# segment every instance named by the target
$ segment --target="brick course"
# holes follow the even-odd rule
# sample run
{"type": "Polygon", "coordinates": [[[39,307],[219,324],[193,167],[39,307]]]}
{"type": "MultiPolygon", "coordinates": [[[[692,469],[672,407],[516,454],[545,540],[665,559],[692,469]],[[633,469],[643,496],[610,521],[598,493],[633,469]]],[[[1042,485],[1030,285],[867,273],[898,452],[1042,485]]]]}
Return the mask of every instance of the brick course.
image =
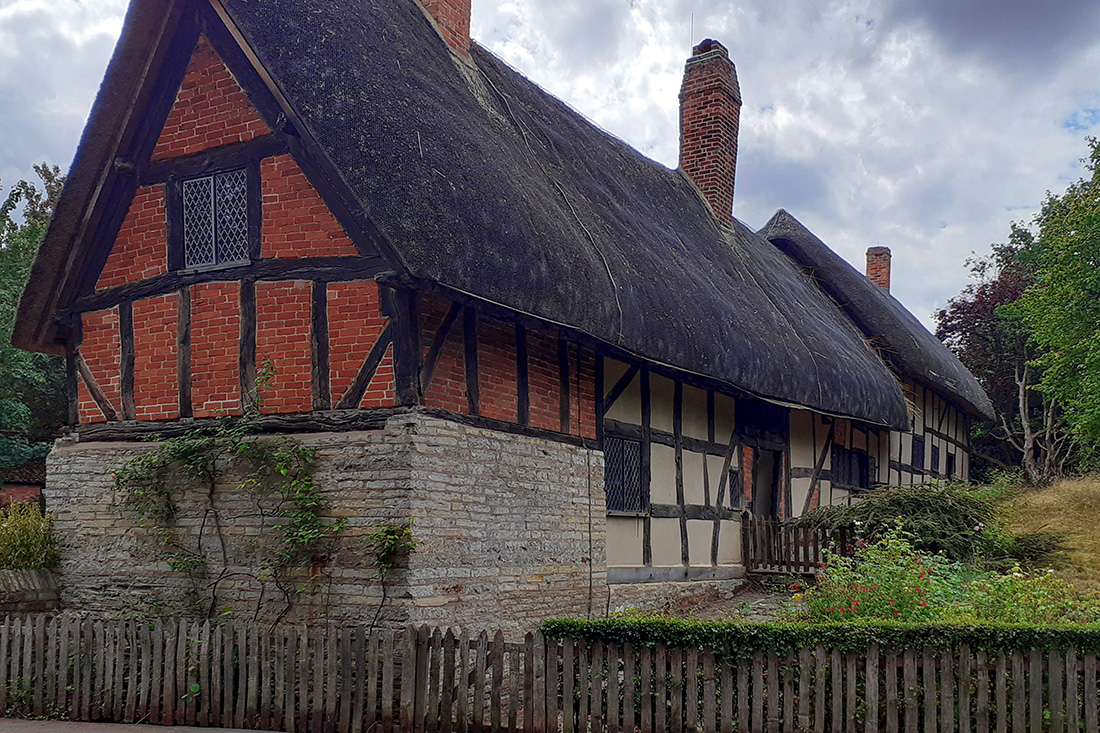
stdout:
{"type": "MultiPolygon", "coordinates": [[[[425,405],[461,414],[468,414],[469,408],[466,386],[464,333],[461,314],[453,325],[437,361],[432,380],[424,394],[425,405]]],[[[427,293],[422,300],[422,344],[425,361],[432,346],[435,336],[449,309],[448,303],[427,293]]]]}
{"type": "Polygon", "coordinates": [[[143,186],[137,190],[97,283],[97,289],[105,289],[139,281],[167,271],[167,247],[165,193],[164,185],[143,186]]]}
{"type": "Polygon", "coordinates": [[[329,210],[302,170],[289,154],[266,159],[261,162],[263,225],[262,230],[262,256],[267,257],[323,257],[358,256],[358,251],[344,230],[329,210]]]}
{"type": "Polygon", "coordinates": [[[257,282],[256,288],[257,330],[257,368],[269,361],[274,371],[270,384],[259,392],[262,401],[260,409],[264,414],[310,412],[312,408],[312,351],[311,336],[312,284],[306,280],[285,282],[257,282]]]}
{"type": "Polygon", "coordinates": [[[272,132],[204,35],[198,43],[152,155],[153,160],[189,155],[226,144],[250,140],[272,132]]]}
{"type": "MultiPolygon", "coordinates": [[[[121,409],[121,385],[120,364],[121,352],[118,307],[82,314],[82,343],[79,349],[87,364],[91,373],[116,412],[121,409]]],[[[78,379],[79,416],[82,423],[105,422],[105,418],[94,400],[83,379],[78,379]]]]}
{"type": "Polygon", "coordinates": [[[137,301],[133,305],[134,341],[134,394],[135,412],[137,420],[174,420],[179,418],[177,343],[179,312],[179,297],[175,292],[161,296],[137,301]]]}
{"type": "Polygon", "coordinates": [[[510,422],[517,422],[517,375],[516,334],[514,325],[484,320],[478,322],[478,379],[480,403],[480,414],[485,417],[510,422]]]}
{"type": "Polygon", "coordinates": [[[192,351],[191,368],[193,413],[196,418],[240,414],[239,344],[240,340],[240,284],[236,282],[214,282],[196,285],[192,289],[192,351]]]}
{"type": "Polygon", "coordinates": [[[551,332],[529,331],[527,335],[529,390],[530,424],[534,427],[558,432],[561,428],[561,382],[558,358],[558,342],[557,335],[551,332]]]}
{"type": "MultiPolygon", "coordinates": [[[[387,318],[381,314],[378,285],[372,280],[328,284],[328,301],[330,381],[332,405],[336,405],[351,385],[364,361],[388,322],[387,318]]],[[[387,407],[395,405],[394,377],[391,345],[380,363],[361,403],[361,407],[387,407]]]]}

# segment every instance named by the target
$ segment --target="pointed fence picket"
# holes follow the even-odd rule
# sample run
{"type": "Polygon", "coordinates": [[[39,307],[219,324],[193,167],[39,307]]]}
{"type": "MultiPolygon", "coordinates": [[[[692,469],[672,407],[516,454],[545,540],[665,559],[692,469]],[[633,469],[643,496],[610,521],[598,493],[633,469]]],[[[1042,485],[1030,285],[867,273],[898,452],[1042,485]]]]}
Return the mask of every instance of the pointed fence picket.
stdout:
{"type": "Polygon", "coordinates": [[[411,627],[402,630],[295,626],[275,629],[233,622],[137,621],[22,616],[6,618],[0,628],[0,710],[7,715],[175,725],[224,726],[295,733],[566,733],[830,731],[934,733],[958,730],[1040,730],[1097,732],[1097,658],[1072,648],[989,652],[960,645],[942,648],[892,649],[875,646],[860,654],[818,646],[737,656],[662,645],[619,645],[529,634],[521,641],[506,641],[501,632],[411,627]]]}

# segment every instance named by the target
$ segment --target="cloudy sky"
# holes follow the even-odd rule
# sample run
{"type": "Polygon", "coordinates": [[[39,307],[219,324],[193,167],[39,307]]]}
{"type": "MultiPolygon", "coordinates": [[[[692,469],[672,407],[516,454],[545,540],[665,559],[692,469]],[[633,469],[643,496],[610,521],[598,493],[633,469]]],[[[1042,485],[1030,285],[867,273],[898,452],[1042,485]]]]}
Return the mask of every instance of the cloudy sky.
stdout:
{"type": "MultiPolygon", "coordinates": [[[[762,226],[777,208],[787,208],[860,269],[866,246],[885,245],[894,249],[894,293],[922,319],[966,284],[965,258],[1006,237],[1010,221],[1029,219],[1044,195],[1079,177],[1085,135],[1100,135],[1100,2],[1093,0],[569,0],[474,0],[473,37],[606,129],[662,163],[675,166],[677,157],[677,96],[684,62],[692,43],[711,36],[726,44],[737,66],[743,98],[735,216],[754,227],[762,226]]],[[[42,159],[68,166],[121,24],[125,0],[0,0],[0,178],[7,187],[42,159]]]]}

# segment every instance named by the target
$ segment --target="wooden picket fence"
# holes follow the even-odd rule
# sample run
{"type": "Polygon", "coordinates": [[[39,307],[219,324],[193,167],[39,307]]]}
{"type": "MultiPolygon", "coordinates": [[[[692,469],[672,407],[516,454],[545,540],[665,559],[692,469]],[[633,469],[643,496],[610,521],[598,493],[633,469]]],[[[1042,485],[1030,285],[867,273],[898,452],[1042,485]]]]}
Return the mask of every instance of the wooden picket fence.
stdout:
{"type": "Polygon", "coordinates": [[[851,532],[846,528],[831,529],[790,526],[769,518],[753,517],[747,514],[742,520],[742,554],[744,566],[748,572],[767,573],[813,573],[824,563],[826,550],[836,554],[851,555],[851,532]]]}
{"type": "Polygon", "coordinates": [[[9,715],[243,728],[308,733],[451,733],[474,731],[501,733],[583,733],[783,731],[922,733],[1005,731],[1098,732],[1097,657],[1070,649],[1012,651],[992,654],[965,646],[853,652],[819,647],[736,656],[661,645],[634,646],[527,635],[523,642],[506,641],[501,634],[412,627],[403,631],[296,627],[275,629],[231,622],[80,620],[32,616],[7,619],[0,628],[0,709],[9,715]]]}

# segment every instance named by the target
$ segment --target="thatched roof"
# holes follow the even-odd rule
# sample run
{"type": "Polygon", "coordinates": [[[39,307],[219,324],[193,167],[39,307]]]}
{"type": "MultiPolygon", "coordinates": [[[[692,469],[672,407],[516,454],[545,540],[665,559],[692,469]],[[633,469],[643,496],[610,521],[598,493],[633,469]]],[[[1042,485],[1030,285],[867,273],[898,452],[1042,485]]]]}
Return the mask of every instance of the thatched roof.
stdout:
{"type": "MultiPolygon", "coordinates": [[[[475,43],[472,68],[456,61],[414,0],[223,0],[232,20],[346,187],[349,196],[397,255],[405,275],[558,324],[654,362],[713,379],[766,399],[895,427],[907,425],[903,396],[895,377],[864,341],[864,336],[790,259],[740,222],[719,226],[693,185],[678,172],[654,162],[598,128],[475,43]]],[[[147,27],[164,13],[162,2],[136,0],[88,128],[113,124],[111,104],[141,77],[136,70],[151,50],[129,29],[147,27]]],[[[52,227],[34,276],[48,288],[51,274],[69,260],[73,223],[52,227]]],[[[83,193],[109,159],[95,161],[95,133],[86,133],[70,186],[83,193]]],[[[27,327],[16,338],[24,345],[45,349],[41,333],[27,327]]],[[[28,292],[21,318],[34,319],[45,306],[28,292]]]]}
{"type": "Polygon", "coordinates": [[[947,347],[921,324],[918,319],[888,292],[871,281],[833,251],[788,212],[780,209],[759,233],[773,243],[812,275],[872,341],[881,348],[884,356],[902,377],[909,377],[926,384],[956,401],[969,412],[989,420],[994,419],[992,403],[976,379],[947,347]]]}

